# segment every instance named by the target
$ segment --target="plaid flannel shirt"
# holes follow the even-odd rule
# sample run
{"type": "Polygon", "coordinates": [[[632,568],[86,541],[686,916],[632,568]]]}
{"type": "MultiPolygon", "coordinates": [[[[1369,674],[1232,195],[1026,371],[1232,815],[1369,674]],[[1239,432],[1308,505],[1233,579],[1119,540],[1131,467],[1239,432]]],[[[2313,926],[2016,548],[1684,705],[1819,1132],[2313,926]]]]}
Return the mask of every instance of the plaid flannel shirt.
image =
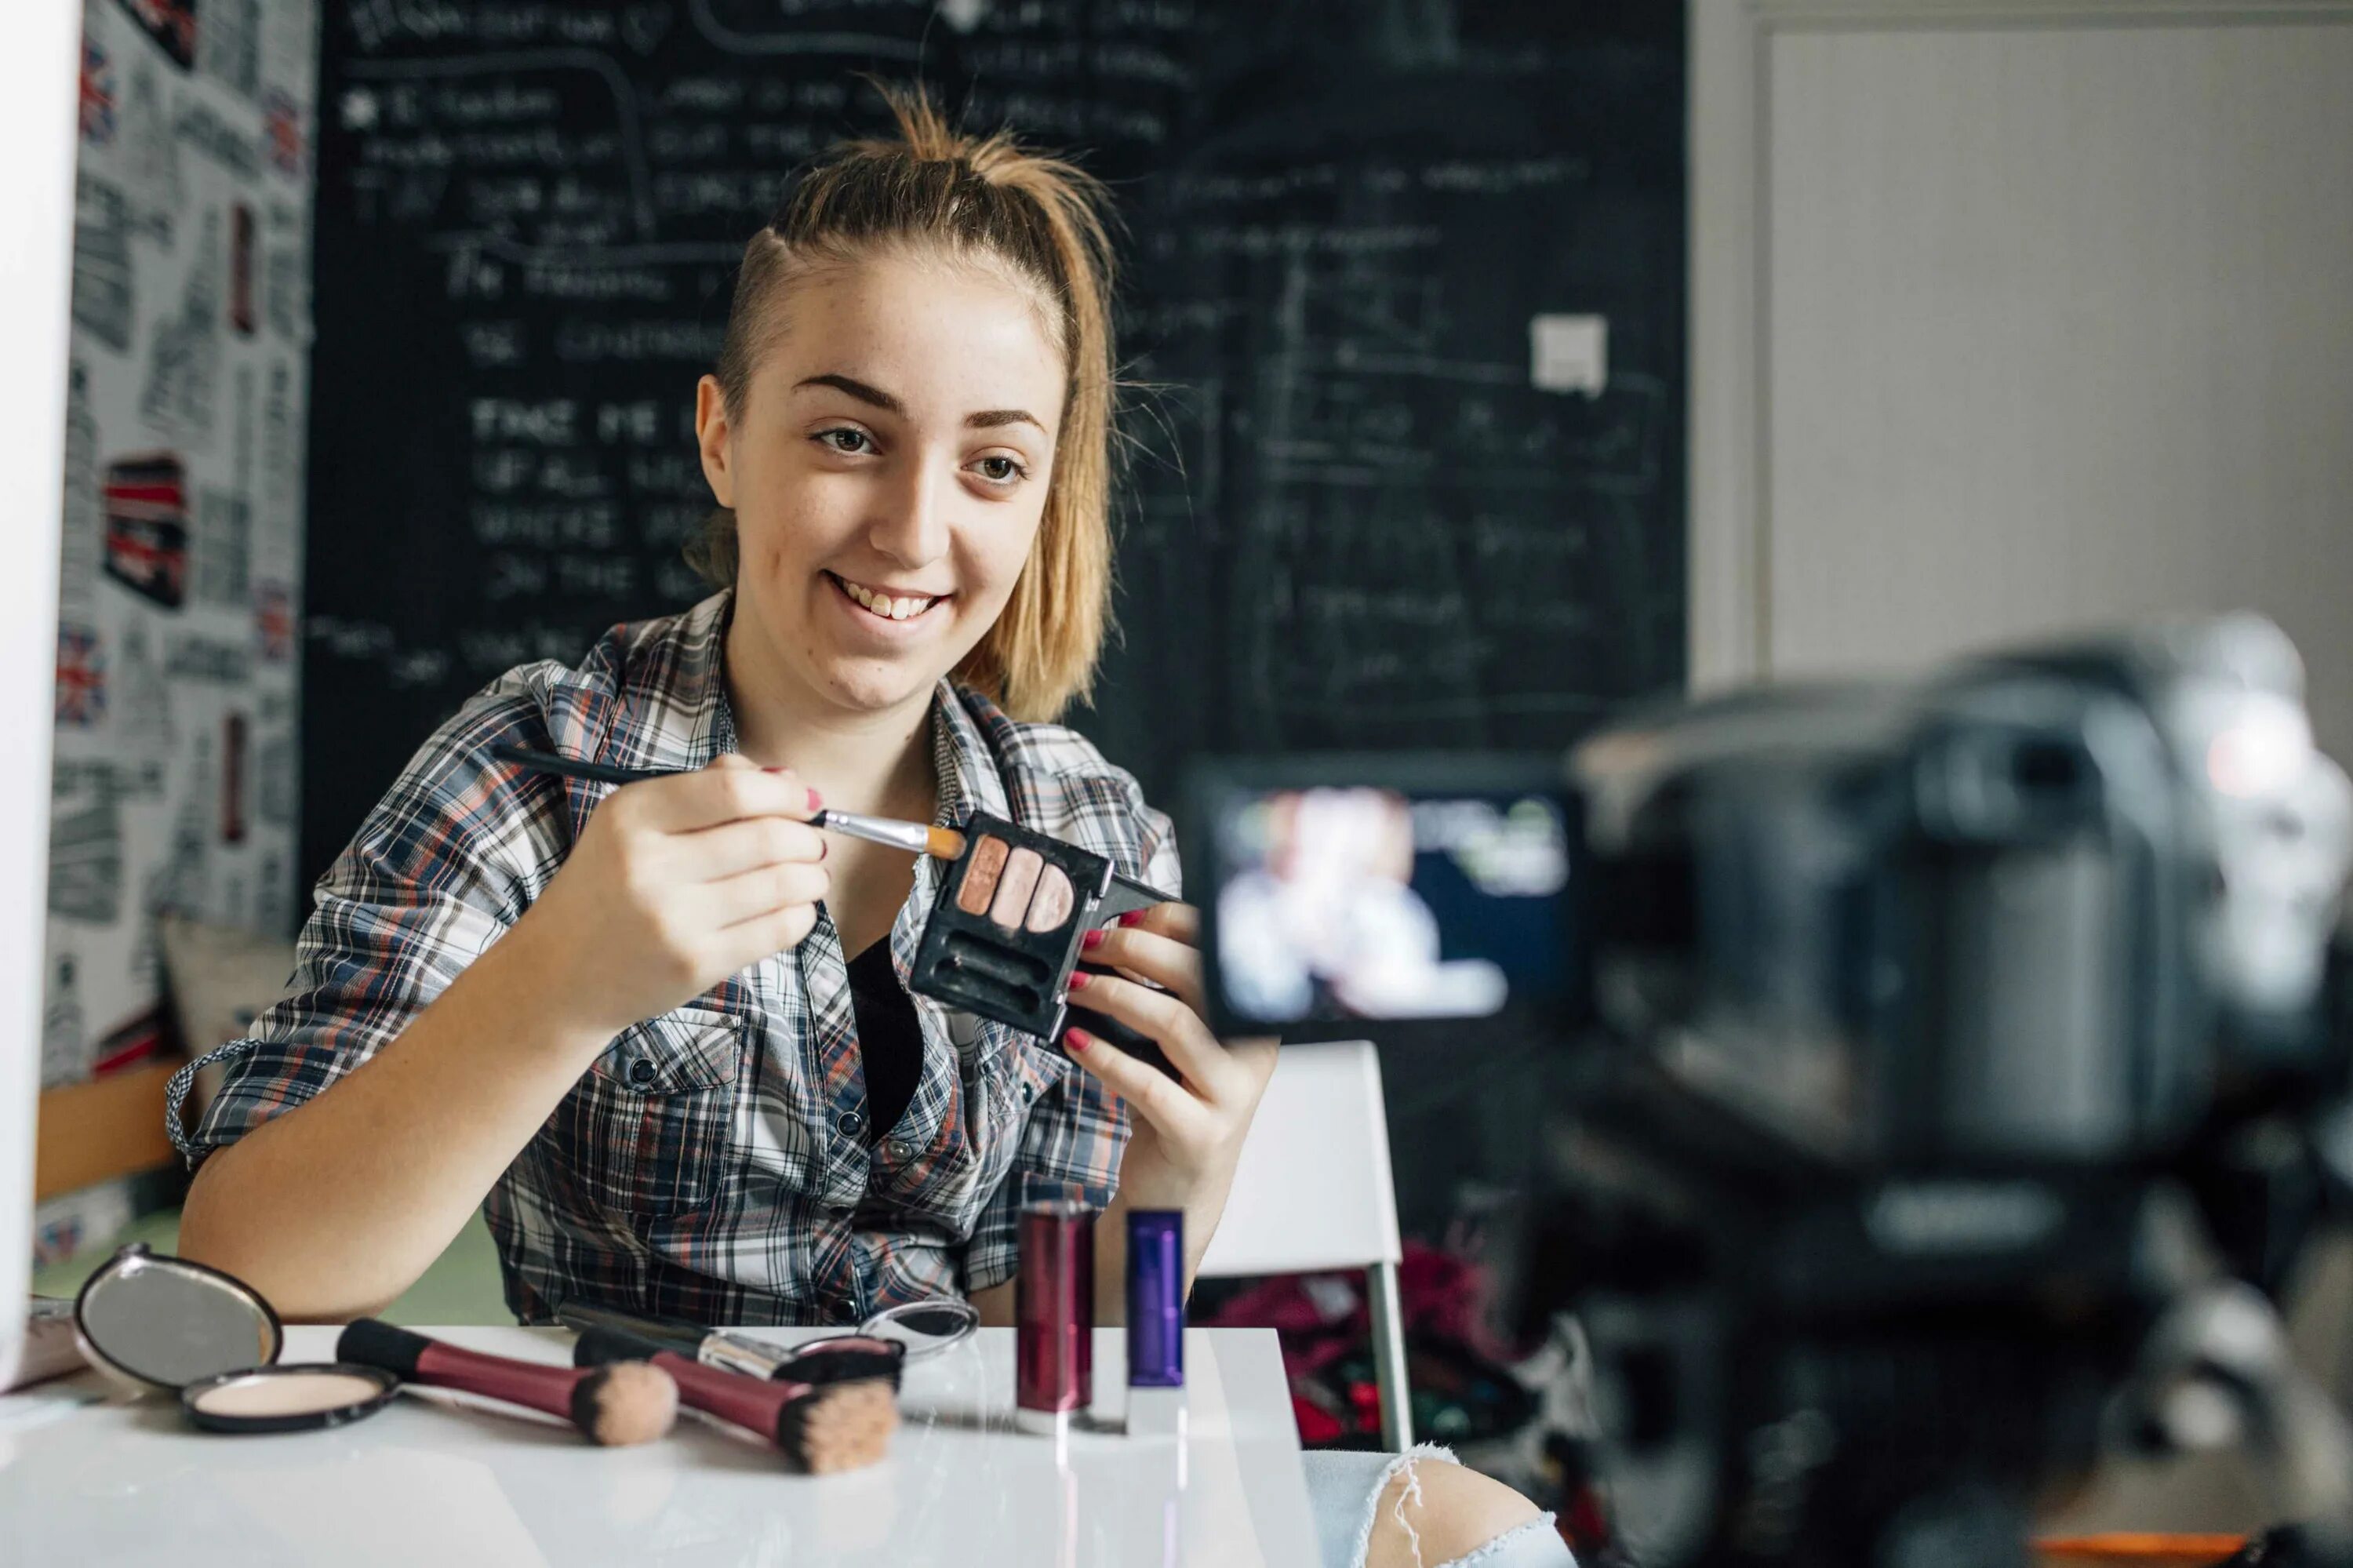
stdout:
{"type": "MultiPolygon", "coordinates": [[[[988,1287],[1014,1272],[1018,1210],[1040,1198],[1075,1199],[1100,1209],[1112,1198],[1127,1129],[1120,1103],[1043,1041],[917,997],[924,1057],[912,1103],[879,1143],[865,1137],[863,1075],[845,953],[823,912],[809,937],[680,1007],[621,1033],[588,1068],[487,1196],[483,1208],[501,1251],[508,1303],[523,1322],[547,1321],[558,1303],[585,1300],[710,1323],[852,1322],[883,1305],[988,1287]]],[[[192,1137],[182,1138],[175,1084],[171,1128],[191,1163],[322,1092],[386,1044],[522,916],[558,870],[606,786],[519,774],[487,755],[501,741],[624,768],[700,768],[735,745],[722,663],[730,599],[723,593],[677,617],[614,628],[575,669],[548,662],[514,670],[472,699],[422,747],[319,885],[289,994],[220,1053],[227,1078],[192,1137]]],[[[932,712],[941,823],[982,808],[1108,856],[1123,873],[1175,894],[1179,868],[1166,818],[1145,805],[1135,781],[1068,728],[1012,722],[982,695],[943,681],[932,712]]],[[[940,867],[926,857],[888,938],[903,985],[939,882],[940,867]]]]}

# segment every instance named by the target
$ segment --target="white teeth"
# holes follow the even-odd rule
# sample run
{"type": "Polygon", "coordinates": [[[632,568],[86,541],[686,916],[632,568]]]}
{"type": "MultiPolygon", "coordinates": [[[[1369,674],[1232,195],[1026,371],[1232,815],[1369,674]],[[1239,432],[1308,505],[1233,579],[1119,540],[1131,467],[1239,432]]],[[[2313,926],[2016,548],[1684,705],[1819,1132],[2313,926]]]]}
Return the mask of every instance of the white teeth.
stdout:
{"type": "Polygon", "coordinates": [[[923,612],[934,602],[934,599],[910,597],[899,598],[875,593],[848,579],[837,578],[849,597],[874,614],[896,620],[905,620],[923,612]]]}

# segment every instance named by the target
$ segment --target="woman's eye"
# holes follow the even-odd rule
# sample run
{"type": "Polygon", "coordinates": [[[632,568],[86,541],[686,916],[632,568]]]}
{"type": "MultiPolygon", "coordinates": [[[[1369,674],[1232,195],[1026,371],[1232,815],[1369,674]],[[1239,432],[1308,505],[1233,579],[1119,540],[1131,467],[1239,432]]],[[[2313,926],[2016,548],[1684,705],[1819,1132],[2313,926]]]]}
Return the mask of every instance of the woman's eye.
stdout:
{"type": "Polygon", "coordinates": [[[871,440],[864,431],[845,427],[819,431],[815,439],[837,451],[853,455],[871,450],[871,440]]]}
{"type": "Polygon", "coordinates": [[[1023,477],[1027,471],[1026,468],[1015,459],[999,454],[980,459],[977,466],[985,478],[993,482],[1001,483],[1010,482],[1023,477]]]}

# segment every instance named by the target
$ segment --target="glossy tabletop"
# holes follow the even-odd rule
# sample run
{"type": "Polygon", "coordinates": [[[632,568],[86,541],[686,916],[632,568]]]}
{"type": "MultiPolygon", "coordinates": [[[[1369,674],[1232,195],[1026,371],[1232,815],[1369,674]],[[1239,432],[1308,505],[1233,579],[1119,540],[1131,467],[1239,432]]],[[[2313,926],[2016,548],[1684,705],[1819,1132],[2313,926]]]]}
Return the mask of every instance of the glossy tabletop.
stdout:
{"type": "MultiPolygon", "coordinates": [[[[0,1561],[11,1564],[1313,1564],[1318,1560],[1296,1435],[1274,1337],[1270,1330],[1188,1330],[1188,1404],[1184,1439],[1124,1436],[1124,1336],[1097,1330],[1094,1419],[1059,1440],[1014,1430],[1012,1331],[985,1329],[962,1347],[907,1368],[901,1428],[882,1465],[824,1478],[786,1474],[772,1449],[689,1419],[658,1444],[599,1450],[561,1424],[414,1389],[375,1417],[329,1431],[264,1436],[216,1436],[188,1428],[171,1398],[132,1398],[91,1372],[0,1398],[0,1561]]],[[[466,1328],[422,1330],[473,1349],[565,1364],[572,1336],[560,1330],[466,1328]]],[[[331,1359],[334,1329],[289,1329],[285,1362],[331,1359]]],[[[789,1341],[796,1332],[747,1330],[789,1341]]]]}

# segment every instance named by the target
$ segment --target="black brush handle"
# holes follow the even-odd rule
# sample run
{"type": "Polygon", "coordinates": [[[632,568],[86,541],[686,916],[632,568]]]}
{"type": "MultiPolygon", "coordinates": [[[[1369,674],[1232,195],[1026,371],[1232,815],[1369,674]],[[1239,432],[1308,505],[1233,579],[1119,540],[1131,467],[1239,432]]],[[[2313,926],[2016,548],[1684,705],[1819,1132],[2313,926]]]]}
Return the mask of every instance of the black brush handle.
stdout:
{"type": "Polygon", "coordinates": [[[603,1325],[590,1327],[582,1331],[575,1346],[574,1362],[576,1367],[593,1367],[628,1361],[646,1361],[666,1352],[676,1353],[672,1346],[621,1327],[603,1325]]]}
{"type": "Polygon", "coordinates": [[[419,1360],[435,1343],[425,1337],[376,1319],[362,1319],[348,1324],[338,1340],[336,1360],[390,1371],[406,1381],[417,1381],[419,1375],[419,1360]]]}
{"type": "Polygon", "coordinates": [[[667,777],[682,769],[630,769],[572,759],[505,743],[496,743],[489,748],[493,758],[535,772],[554,775],[583,781],[625,785],[667,777]]]}
{"type": "Polygon", "coordinates": [[[555,1308],[558,1320],[582,1334],[592,1329],[613,1330],[643,1340],[659,1349],[670,1350],[692,1359],[698,1356],[708,1330],[689,1322],[647,1318],[611,1308],[587,1305],[565,1304],[555,1308]]]}

